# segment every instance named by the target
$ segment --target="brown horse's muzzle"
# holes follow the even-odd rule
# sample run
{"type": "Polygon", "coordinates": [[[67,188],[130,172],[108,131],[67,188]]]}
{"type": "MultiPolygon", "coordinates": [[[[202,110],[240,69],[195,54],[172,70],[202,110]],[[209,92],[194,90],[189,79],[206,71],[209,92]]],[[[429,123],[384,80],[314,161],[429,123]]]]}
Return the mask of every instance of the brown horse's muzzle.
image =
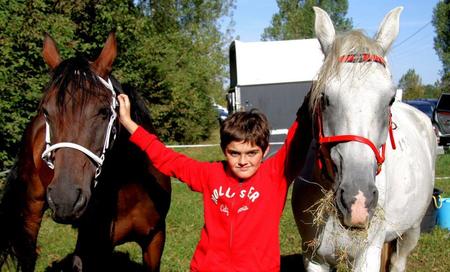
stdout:
{"type": "Polygon", "coordinates": [[[54,178],[47,188],[47,201],[53,213],[52,214],[54,220],[59,223],[71,223],[81,217],[86,209],[91,195],[91,186],[95,173],[95,169],[92,163],[82,154],[75,150],[66,149],[58,151],[55,158],[55,171],[54,178]],[[77,156],[70,156],[66,156],[71,153],[78,153],[77,156]],[[86,167],[87,166],[92,169],[87,170],[86,167]]]}
{"type": "Polygon", "coordinates": [[[61,184],[58,186],[54,186],[52,181],[52,184],[48,186],[47,191],[47,201],[52,212],[52,216],[55,221],[59,223],[71,223],[81,217],[85,210],[86,210],[89,198],[88,194],[85,191],[78,187],[74,186],[69,182],[57,182],[61,184]]]}

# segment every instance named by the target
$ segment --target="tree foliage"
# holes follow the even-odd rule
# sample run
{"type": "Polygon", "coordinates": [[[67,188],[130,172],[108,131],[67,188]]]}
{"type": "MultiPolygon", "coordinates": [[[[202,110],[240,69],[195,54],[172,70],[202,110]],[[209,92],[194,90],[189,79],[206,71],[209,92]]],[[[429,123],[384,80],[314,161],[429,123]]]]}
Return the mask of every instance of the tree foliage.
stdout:
{"type": "Polygon", "coordinates": [[[338,31],[344,31],[352,28],[352,23],[351,19],[345,18],[348,8],[348,0],[277,0],[279,11],[272,16],[271,26],[265,28],[262,37],[263,40],[284,40],[297,39],[314,38],[314,13],[312,7],[317,6],[328,12],[338,31]]]}
{"type": "Polygon", "coordinates": [[[21,135],[30,118],[34,115],[45,85],[49,81],[48,70],[41,56],[42,44],[44,33],[49,33],[58,43],[61,55],[64,59],[79,54],[86,56],[90,59],[96,58],[109,32],[115,30],[119,46],[119,54],[114,66],[113,74],[123,83],[135,87],[147,101],[158,133],[166,141],[191,143],[206,138],[209,134],[209,130],[215,121],[215,113],[211,106],[211,98],[220,98],[222,89],[222,79],[226,76],[224,66],[227,60],[223,51],[227,37],[220,32],[219,19],[228,16],[235,0],[165,0],[153,1],[113,0],[105,1],[91,0],[69,1],[43,0],[26,1],[14,0],[0,0],[0,50],[2,57],[0,61],[0,160],[0,171],[9,167],[17,150],[21,135]]]}
{"type": "Polygon", "coordinates": [[[423,86],[424,90],[424,94],[423,98],[439,98],[439,97],[443,90],[442,90],[438,84],[428,84],[423,86]]]}
{"type": "Polygon", "coordinates": [[[416,73],[414,69],[410,69],[400,78],[398,87],[403,90],[403,99],[410,99],[423,98],[425,93],[425,90],[423,86],[422,87],[422,82],[420,76],[416,73]]]}
{"type": "Polygon", "coordinates": [[[450,88],[450,0],[446,0],[444,1],[439,1],[434,9],[432,22],[435,28],[436,33],[436,37],[434,39],[434,47],[443,65],[443,72],[441,80],[443,88],[448,92],[450,88]]]}

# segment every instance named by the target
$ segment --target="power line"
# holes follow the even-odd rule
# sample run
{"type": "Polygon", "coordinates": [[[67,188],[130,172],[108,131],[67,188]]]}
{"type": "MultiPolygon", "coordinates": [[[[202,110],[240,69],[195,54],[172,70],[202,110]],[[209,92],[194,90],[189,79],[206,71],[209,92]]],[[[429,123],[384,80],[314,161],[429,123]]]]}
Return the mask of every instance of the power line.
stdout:
{"type": "Polygon", "coordinates": [[[424,29],[430,24],[431,24],[431,21],[428,22],[423,26],[411,35],[402,41],[392,47],[392,49],[399,47],[401,45],[417,34],[424,29]]]}

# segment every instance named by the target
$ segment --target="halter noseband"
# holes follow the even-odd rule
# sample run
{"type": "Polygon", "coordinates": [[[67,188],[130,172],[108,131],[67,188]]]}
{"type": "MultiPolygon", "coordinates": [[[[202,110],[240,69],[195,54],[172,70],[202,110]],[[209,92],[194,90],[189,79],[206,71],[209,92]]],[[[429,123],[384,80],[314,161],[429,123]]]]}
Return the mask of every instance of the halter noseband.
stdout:
{"type": "Polygon", "coordinates": [[[118,103],[114,89],[110,79],[106,81],[102,78],[98,76],[98,78],[103,85],[112,92],[112,101],[110,106],[112,114],[111,114],[107,129],[104,143],[102,152],[100,156],[98,156],[88,149],[78,144],[69,142],[62,142],[54,144],[51,144],[50,137],[51,139],[50,128],[47,118],[45,121],[46,125],[46,133],[45,137],[46,147],[41,156],[44,161],[45,161],[49,168],[54,169],[53,161],[51,157],[52,151],[61,148],[70,148],[75,149],[85,154],[95,162],[97,166],[95,174],[94,187],[96,186],[97,182],[97,177],[100,175],[102,166],[105,159],[105,154],[109,147],[111,143],[111,137],[113,142],[116,137],[116,131],[113,129],[114,123],[117,117],[116,109],[118,105],[118,103]]]}
{"type": "MultiPolygon", "coordinates": [[[[332,161],[329,152],[330,148],[326,148],[331,144],[335,144],[353,141],[359,142],[368,145],[373,152],[377,161],[377,176],[381,171],[381,167],[385,159],[385,149],[386,143],[382,144],[381,149],[381,153],[372,141],[364,137],[356,135],[346,135],[324,136],[323,131],[321,110],[320,106],[316,110],[316,114],[317,118],[316,121],[318,132],[318,153],[319,161],[318,159],[319,168],[322,168],[324,164],[330,178],[334,178],[334,170],[332,167],[332,161]]],[[[380,56],[363,53],[364,54],[355,54],[340,56],[338,59],[339,62],[359,63],[364,62],[376,62],[386,67],[385,59],[380,56]]],[[[396,149],[393,132],[392,123],[392,115],[390,112],[389,117],[389,121],[388,130],[392,149],[396,149]]]]}

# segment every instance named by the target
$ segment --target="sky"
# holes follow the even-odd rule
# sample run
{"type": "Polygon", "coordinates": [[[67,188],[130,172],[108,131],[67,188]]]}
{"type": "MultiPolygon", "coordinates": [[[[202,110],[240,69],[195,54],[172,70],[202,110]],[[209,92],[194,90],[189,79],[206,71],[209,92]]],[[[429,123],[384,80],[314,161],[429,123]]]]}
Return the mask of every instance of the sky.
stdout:
{"type": "MultiPolygon", "coordinates": [[[[400,17],[400,32],[387,57],[389,61],[393,78],[395,83],[410,69],[414,69],[421,78],[423,84],[434,84],[440,77],[440,73],[442,69],[442,64],[435,51],[433,39],[435,35],[434,27],[431,22],[432,18],[433,10],[439,0],[349,0],[349,6],[347,18],[352,18],[354,29],[363,29],[370,37],[374,36],[384,16],[392,9],[398,6],[403,6],[404,9],[400,17]]],[[[279,11],[276,0],[237,0],[235,11],[234,9],[233,19],[235,23],[233,35],[243,42],[251,42],[260,41],[264,28],[270,26],[272,15],[279,11]]]]}

